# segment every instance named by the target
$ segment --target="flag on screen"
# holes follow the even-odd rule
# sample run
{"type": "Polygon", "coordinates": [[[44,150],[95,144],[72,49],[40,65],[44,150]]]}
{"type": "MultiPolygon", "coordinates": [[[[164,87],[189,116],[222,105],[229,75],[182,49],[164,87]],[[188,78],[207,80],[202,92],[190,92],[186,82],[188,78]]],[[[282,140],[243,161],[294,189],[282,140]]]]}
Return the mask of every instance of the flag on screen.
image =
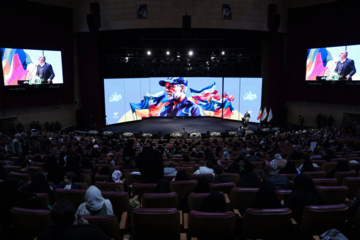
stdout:
{"type": "Polygon", "coordinates": [[[258,115],[257,120],[260,120],[262,116],[262,112],[261,107],[260,107],[258,115]]]}
{"type": "Polygon", "coordinates": [[[267,121],[270,122],[270,121],[273,117],[272,109],[270,107],[270,109],[267,121]]]}
{"type": "Polygon", "coordinates": [[[265,106],[261,119],[261,121],[264,121],[265,120],[267,116],[267,111],[265,106]]]}

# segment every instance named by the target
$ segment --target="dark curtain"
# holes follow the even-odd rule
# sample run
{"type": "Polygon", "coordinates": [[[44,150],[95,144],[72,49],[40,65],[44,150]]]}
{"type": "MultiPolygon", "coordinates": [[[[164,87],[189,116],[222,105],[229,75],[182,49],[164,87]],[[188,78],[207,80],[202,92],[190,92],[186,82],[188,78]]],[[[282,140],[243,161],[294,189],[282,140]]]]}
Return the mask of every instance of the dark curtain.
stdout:
{"type": "Polygon", "coordinates": [[[79,62],[79,77],[81,98],[84,117],[85,123],[85,127],[89,127],[91,119],[90,115],[92,115],[97,127],[102,127],[102,121],[104,118],[102,115],[102,103],[101,94],[103,90],[99,73],[98,40],[98,35],[91,33],[79,33],[77,39],[79,62]]]}

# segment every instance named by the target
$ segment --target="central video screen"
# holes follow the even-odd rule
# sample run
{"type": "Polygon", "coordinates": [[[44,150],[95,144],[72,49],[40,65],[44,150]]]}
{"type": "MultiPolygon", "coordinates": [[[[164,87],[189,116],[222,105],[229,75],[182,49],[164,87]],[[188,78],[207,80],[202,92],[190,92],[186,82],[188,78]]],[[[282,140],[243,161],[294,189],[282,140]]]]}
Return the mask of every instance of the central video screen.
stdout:
{"type": "Polygon", "coordinates": [[[204,116],[221,118],[241,121],[246,111],[250,113],[250,122],[260,122],[255,118],[261,105],[262,78],[232,78],[210,77],[154,77],[150,78],[118,78],[104,79],[104,94],[106,125],[135,121],[150,117],[200,117],[204,116]]]}

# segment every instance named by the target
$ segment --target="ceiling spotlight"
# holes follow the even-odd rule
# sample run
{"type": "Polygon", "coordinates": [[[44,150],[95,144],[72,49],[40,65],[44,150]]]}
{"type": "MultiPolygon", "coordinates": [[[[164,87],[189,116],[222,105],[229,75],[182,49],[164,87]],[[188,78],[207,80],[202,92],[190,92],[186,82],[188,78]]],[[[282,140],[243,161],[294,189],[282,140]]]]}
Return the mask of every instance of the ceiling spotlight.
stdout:
{"type": "Polygon", "coordinates": [[[128,57],[125,57],[125,63],[128,63],[129,59],[128,57]]]}
{"type": "Polygon", "coordinates": [[[221,54],[224,55],[225,55],[225,51],[222,51],[221,54]]]}
{"type": "Polygon", "coordinates": [[[166,51],[166,55],[170,55],[170,51],[166,51]]]}
{"type": "Polygon", "coordinates": [[[188,54],[190,56],[192,56],[193,55],[193,51],[191,49],[188,54]]]}
{"type": "Polygon", "coordinates": [[[149,50],[147,51],[147,55],[151,56],[149,55],[151,55],[151,51],[149,50]]]}

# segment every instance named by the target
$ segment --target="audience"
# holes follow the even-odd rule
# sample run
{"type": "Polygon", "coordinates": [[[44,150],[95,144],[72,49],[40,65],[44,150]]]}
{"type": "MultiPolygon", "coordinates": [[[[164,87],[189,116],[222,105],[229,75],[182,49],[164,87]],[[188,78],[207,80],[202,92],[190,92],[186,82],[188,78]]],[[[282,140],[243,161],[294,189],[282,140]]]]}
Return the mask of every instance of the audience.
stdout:
{"type": "Polygon", "coordinates": [[[288,199],[287,205],[292,211],[293,218],[300,224],[301,223],[303,208],[309,205],[320,205],[325,204],[324,200],[320,194],[316,189],[312,179],[308,176],[303,174],[295,175],[294,182],[294,186],[293,190],[288,199]]]}
{"type": "Polygon", "coordinates": [[[95,240],[102,239],[111,239],[103,231],[96,226],[90,224],[85,220],[80,217],[76,212],[75,208],[71,202],[65,199],[61,199],[56,202],[52,209],[50,214],[52,220],[54,224],[39,234],[37,238],[38,240],[57,239],[62,239],[66,240],[79,239],[95,240]]]}

